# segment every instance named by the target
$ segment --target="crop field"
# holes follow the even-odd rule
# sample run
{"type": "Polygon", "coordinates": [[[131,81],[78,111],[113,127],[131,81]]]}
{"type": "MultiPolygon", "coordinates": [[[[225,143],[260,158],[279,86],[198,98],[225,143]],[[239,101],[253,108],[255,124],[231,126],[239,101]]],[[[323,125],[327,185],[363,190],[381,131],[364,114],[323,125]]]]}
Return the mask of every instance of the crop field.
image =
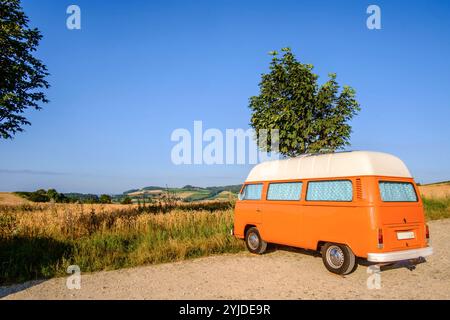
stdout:
{"type": "Polygon", "coordinates": [[[168,212],[153,213],[154,208],[145,208],[134,205],[33,204],[8,206],[4,205],[0,207],[0,284],[15,283],[33,279],[47,278],[66,274],[67,266],[75,264],[85,271],[109,270],[134,266],[174,261],[203,256],[228,252],[237,252],[243,249],[243,244],[228,233],[232,225],[232,209],[227,209],[219,204],[209,202],[201,207],[197,204],[190,207],[185,206],[173,209],[168,212]]]}
{"type": "Polygon", "coordinates": [[[28,204],[31,202],[27,200],[14,194],[15,193],[4,192],[0,192],[0,205],[19,205],[28,204]]]}
{"type": "Polygon", "coordinates": [[[442,182],[440,183],[428,184],[424,185],[420,185],[419,188],[421,195],[427,198],[450,198],[450,182],[442,182]]]}

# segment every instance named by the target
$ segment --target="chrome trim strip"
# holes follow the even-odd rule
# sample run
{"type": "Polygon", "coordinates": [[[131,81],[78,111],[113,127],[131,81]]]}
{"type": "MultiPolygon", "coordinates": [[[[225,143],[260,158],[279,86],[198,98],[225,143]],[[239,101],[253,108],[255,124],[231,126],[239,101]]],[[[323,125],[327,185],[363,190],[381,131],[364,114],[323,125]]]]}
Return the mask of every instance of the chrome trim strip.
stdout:
{"type": "Polygon", "coordinates": [[[392,262],[405,260],[412,259],[429,256],[433,254],[433,247],[427,247],[425,248],[416,249],[397,251],[393,252],[377,253],[368,253],[368,257],[367,260],[371,262],[392,262]]]}

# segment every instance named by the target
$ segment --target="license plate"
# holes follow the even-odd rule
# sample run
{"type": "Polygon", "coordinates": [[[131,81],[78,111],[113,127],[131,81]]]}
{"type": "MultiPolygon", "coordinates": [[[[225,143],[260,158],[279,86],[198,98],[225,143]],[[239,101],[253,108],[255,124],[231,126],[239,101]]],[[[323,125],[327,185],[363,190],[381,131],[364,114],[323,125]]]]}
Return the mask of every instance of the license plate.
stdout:
{"type": "Polygon", "coordinates": [[[413,231],[408,231],[410,232],[397,232],[397,238],[398,240],[413,239],[415,238],[415,235],[413,231]]]}

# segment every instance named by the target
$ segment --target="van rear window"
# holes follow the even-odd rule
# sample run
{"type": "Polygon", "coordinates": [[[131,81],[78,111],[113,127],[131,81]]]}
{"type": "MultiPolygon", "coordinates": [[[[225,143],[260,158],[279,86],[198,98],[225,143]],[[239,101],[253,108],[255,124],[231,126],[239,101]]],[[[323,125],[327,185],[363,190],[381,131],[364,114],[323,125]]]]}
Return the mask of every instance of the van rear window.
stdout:
{"type": "Polygon", "coordinates": [[[301,191],[302,187],[302,182],[289,182],[287,183],[270,183],[269,188],[267,194],[267,200],[300,200],[301,191]]]}
{"type": "Polygon", "coordinates": [[[352,182],[348,180],[335,180],[331,181],[312,181],[308,183],[308,186],[306,200],[309,201],[352,201],[353,195],[352,182]]]}
{"type": "Polygon", "coordinates": [[[379,187],[382,201],[387,202],[416,202],[418,201],[416,193],[412,183],[406,182],[381,181],[380,181],[379,183],[379,187]]]}
{"type": "Polygon", "coordinates": [[[245,185],[243,192],[240,195],[240,200],[259,200],[261,199],[262,191],[262,184],[248,184],[250,185],[245,185]]]}

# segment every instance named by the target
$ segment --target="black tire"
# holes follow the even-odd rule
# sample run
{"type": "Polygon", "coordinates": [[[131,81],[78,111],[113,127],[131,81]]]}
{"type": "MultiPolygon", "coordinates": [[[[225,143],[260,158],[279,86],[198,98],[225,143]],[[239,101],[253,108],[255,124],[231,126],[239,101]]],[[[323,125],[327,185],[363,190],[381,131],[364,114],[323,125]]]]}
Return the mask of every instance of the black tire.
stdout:
{"type": "Polygon", "coordinates": [[[349,274],[353,272],[356,268],[356,260],[355,256],[352,251],[348,246],[340,244],[332,243],[326,243],[322,248],[322,259],[324,264],[328,271],[336,274],[343,275],[349,274]]]}
{"type": "Polygon", "coordinates": [[[247,230],[245,237],[245,241],[247,248],[251,253],[258,254],[262,254],[266,251],[267,247],[267,243],[262,239],[257,228],[256,227],[252,227],[247,230]]]}

